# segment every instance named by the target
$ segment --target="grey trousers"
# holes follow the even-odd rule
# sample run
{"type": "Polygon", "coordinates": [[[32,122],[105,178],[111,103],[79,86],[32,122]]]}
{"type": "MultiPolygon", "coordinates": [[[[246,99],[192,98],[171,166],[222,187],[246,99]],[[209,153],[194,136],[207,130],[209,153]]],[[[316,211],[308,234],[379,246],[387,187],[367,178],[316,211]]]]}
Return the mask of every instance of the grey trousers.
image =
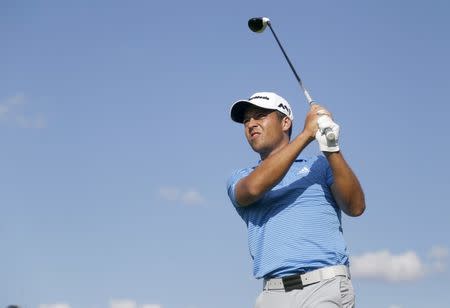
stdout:
{"type": "Polygon", "coordinates": [[[263,290],[256,300],[255,308],[339,308],[351,308],[355,307],[355,297],[353,287],[350,279],[342,276],[336,276],[336,277],[318,282],[318,283],[307,286],[300,290],[294,290],[286,293],[284,290],[263,290]]]}

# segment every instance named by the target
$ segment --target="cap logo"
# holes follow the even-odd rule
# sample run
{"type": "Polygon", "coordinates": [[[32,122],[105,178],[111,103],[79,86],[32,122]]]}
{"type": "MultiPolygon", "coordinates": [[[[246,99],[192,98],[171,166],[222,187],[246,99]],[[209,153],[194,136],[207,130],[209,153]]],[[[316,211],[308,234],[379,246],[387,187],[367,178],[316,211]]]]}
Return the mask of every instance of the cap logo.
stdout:
{"type": "Polygon", "coordinates": [[[289,115],[291,114],[291,110],[285,105],[281,103],[278,105],[278,108],[281,108],[287,111],[289,115]]]}
{"type": "Polygon", "coordinates": [[[249,101],[255,99],[261,99],[270,100],[269,97],[265,96],[254,96],[250,98],[249,101]]]}

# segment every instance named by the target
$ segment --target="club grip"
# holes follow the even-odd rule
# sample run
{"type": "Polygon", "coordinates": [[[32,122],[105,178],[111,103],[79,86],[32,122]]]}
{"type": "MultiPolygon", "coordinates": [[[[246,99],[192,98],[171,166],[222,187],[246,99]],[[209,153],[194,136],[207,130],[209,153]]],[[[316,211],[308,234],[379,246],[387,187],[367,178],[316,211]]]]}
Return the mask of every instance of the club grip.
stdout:
{"type": "Polygon", "coordinates": [[[327,118],[330,122],[331,120],[331,118],[327,115],[324,114],[324,115],[319,116],[318,122],[319,126],[320,131],[321,129],[322,134],[326,136],[326,139],[330,142],[334,142],[336,139],[336,133],[333,129],[333,128],[329,126],[328,127],[325,125],[330,125],[332,122],[331,123],[327,121],[327,118]],[[325,120],[325,124],[324,122],[325,120]]]}
{"type": "MultiPolygon", "coordinates": [[[[324,134],[325,134],[328,141],[333,141],[336,139],[336,135],[334,131],[333,131],[331,127],[327,127],[325,128],[324,129],[324,134]]],[[[318,103],[313,100],[306,89],[302,89],[304,90],[304,93],[308,101],[311,106],[318,103]]]]}

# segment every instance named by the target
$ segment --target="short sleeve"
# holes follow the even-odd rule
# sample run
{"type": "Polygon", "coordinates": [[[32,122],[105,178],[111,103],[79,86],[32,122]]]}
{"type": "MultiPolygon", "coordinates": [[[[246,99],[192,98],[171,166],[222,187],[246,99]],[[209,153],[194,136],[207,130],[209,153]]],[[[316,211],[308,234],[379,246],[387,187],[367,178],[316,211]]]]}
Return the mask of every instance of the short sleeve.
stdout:
{"type": "Polygon", "coordinates": [[[252,168],[244,168],[246,169],[241,169],[234,172],[233,173],[228,180],[227,185],[227,190],[229,198],[232,203],[236,208],[240,206],[239,205],[236,199],[235,188],[236,188],[236,184],[243,178],[250,174],[252,170],[252,168]]]}

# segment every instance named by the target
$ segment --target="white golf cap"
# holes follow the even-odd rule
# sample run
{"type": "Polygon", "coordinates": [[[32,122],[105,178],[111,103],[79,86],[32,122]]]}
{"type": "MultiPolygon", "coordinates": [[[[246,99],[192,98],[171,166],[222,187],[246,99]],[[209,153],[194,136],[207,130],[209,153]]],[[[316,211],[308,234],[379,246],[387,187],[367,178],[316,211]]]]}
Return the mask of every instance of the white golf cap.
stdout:
{"type": "Polygon", "coordinates": [[[279,111],[287,116],[292,120],[294,119],[293,115],[292,110],[288,102],[283,98],[275,93],[271,92],[259,92],[254,94],[247,100],[240,100],[236,102],[232,105],[230,113],[232,120],[239,123],[243,123],[244,115],[247,108],[251,105],[266,109],[279,111]]]}

